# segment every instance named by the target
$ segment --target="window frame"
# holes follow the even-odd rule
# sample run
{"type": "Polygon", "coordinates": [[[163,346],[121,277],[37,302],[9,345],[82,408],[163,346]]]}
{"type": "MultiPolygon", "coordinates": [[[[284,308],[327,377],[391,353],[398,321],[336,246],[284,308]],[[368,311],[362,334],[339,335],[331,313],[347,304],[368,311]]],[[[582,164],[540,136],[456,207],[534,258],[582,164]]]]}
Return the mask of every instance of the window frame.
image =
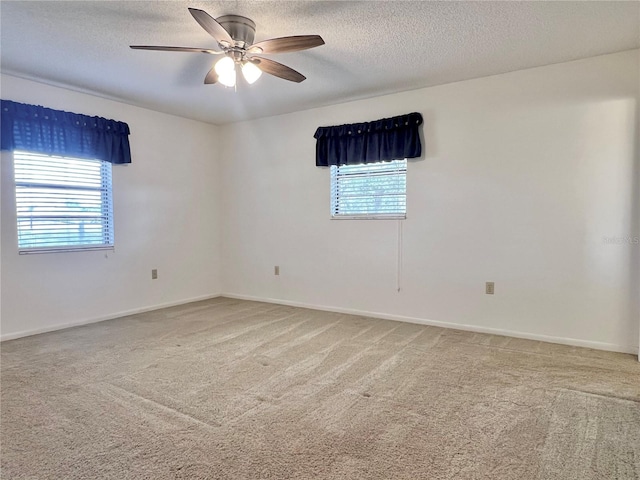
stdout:
{"type": "MultiPolygon", "coordinates": [[[[19,255],[32,254],[73,252],[78,251],[114,250],[113,179],[112,164],[104,160],[69,156],[65,155],[52,155],[44,153],[20,150],[11,151],[13,164],[13,178],[16,221],[16,235],[17,247],[19,255]],[[61,221],[65,219],[80,221],[84,218],[89,219],[97,219],[101,232],[97,237],[102,239],[102,243],[75,243],[72,234],[64,238],[68,242],[64,244],[43,244],[32,246],[25,246],[26,242],[21,243],[21,231],[25,231],[20,225],[21,221],[28,220],[33,225],[34,219],[61,221]],[[51,214],[51,210],[57,210],[60,206],[48,206],[45,199],[42,204],[42,209],[50,208],[49,214],[33,215],[26,215],[21,212],[21,203],[25,203],[32,197],[24,197],[21,201],[19,192],[20,188],[31,189],[41,188],[69,193],[69,197],[60,196],[60,201],[73,202],[78,200],[77,195],[100,192],[99,208],[100,212],[96,215],[73,215],[74,209],[60,210],[59,215],[51,214]],[[19,178],[17,166],[21,161],[25,164],[21,168],[29,169],[29,157],[35,162],[52,159],[59,163],[49,171],[49,176],[56,168],[60,169],[63,165],[61,160],[92,163],[92,179],[97,179],[95,172],[95,163],[99,163],[99,179],[100,187],[71,182],[74,176],[83,173],[78,169],[79,163],[75,169],[60,175],[48,183],[41,178],[30,181],[24,176],[19,178]]],[[[39,174],[46,178],[48,169],[42,168],[38,171],[39,174]]],[[[37,197],[37,193],[33,191],[30,195],[37,197]]]]}
{"type": "MultiPolygon", "coordinates": [[[[330,208],[331,220],[402,220],[406,219],[406,210],[407,188],[406,179],[408,162],[406,158],[390,161],[374,162],[366,164],[350,165],[330,165],[330,208]],[[343,176],[361,176],[366,178],[370,178],[384,176],[394,176],[399,175],[404,176],[404,190],[400,193],[384,194],[380,197],[401,195],[404,199],[404,211],[401,213],[385,213],[380,211],[373,213],[339,213],[340,205],[340,194],[338,190],[338,181],[340,174],[339,170],[343,167],[353,168],[361,166],[363,171],[368,167],[383,165],[381,164],[387,164],[391,167],[396,167],[385,170],[371,170],[367,172],[348,173],[343,176]]],[[[367,198],[374,197],[370,194],[367,198]]]]}

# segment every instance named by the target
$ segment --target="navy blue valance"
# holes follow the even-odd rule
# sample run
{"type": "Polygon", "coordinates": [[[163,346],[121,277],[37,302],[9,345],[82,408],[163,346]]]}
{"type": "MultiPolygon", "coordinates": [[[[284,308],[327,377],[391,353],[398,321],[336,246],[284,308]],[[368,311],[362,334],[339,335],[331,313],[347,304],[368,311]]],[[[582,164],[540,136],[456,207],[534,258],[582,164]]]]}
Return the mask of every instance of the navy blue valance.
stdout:
{"type": "Polygon", "coordinates": [[[5,100],[0,100],[1,125],[0,146],[1,150],[22,150],[53,155],[70,156],[99,159],[115,164],[131,163],[129,139],[129,128],[126,123],[99,117],[94,117],[5,100]]]}
{"type": "Polygon", "coordinates": [[[355,164],[362,164],[408,158],[421,157],[421,142],[419,132],[419,127],[423,121],[421,113],[414,112],[405,115],[377,120],[372,122],[360,123],[318,128],[313,136],[317,139],[316,148],[316,166],[321,166],[355,164]]]}

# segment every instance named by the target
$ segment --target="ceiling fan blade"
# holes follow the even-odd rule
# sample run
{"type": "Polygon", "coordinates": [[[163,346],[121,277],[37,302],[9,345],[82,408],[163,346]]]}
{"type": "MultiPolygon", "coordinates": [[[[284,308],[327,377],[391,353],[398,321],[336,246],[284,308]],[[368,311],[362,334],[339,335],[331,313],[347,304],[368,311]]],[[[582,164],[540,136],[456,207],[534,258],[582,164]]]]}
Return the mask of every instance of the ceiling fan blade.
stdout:
{"type": "Polygon", "coordinates": [[[188,8],[194,18],[201,26],[207,32],[221,45],[230,46],[234,45],[234,41],[228,32],[212,17],[207,13],[205,11],[193,8],[188,8]]]}
{"type": "Polygon", "coordinates": [[[214,55],[223,53],[224,52],[211,49],[207,49],[194,47],[184,47],[162,46],[155,46],[135,45],[131,45],[130,48],[133,49],[148,50],[163,51],[186,52],[192,52],[213,54],[214,55]]]}
{"type": "Polygon", "coordinates": [[[259,42],[251,46],[248,50],[249,53],[266,53],[264,54],[291,52],[313,48],[324,44],[325,43],[321,36],[317,35],[304,35],[302,36],[291,36],[271,39],[259,42]]]}
{"type": "Polygon", "coordinates": [[[266,73],[294,82],[299,83],[305,80],[305,76],[289,67],[266,58],[258,57],[253,57],[249,60],[256,65],[261,70],[266,73]]]}
{"type": "Polygon", "coordinates": [[[213,66],[207,74],[204,81],[205,84],[215,84],[218,80],[218,75],[215,70],[215,66],[214,68],[213,66]]]}

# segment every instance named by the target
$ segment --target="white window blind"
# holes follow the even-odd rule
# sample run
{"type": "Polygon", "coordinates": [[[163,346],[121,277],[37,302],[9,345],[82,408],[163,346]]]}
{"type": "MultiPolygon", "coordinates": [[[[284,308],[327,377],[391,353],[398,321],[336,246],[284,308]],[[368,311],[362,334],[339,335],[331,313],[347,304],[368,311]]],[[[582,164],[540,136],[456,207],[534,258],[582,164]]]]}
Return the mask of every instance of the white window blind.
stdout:
{"type": "Polygon", "coordinates": [[[331,166],[331,212],[332,218],[362,218],[366,219],[389,218],[406,218],[406,179],[407,159],[386,162],[354,165],[331,166]]]}
{"type": "Polygon", "coordinates": [[[113,220],[111,162],[63,157],[14,151],[14,166],[16,197],[18,248],[20,253],[111,248],[113,244],[113,220]]]}

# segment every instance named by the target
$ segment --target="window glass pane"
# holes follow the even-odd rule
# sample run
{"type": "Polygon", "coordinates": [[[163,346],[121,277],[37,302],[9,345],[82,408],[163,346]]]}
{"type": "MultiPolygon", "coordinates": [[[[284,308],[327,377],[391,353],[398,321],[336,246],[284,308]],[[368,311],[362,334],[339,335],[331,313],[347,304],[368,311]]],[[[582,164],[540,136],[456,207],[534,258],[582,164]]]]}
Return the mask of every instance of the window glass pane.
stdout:
{"type": "Polygon", "coordinates": [[[384,162],[362,165],[331,166],[331,178],[332,218],[404,218],[406,214],[406,159],[389,162],[384,162]]]}
{"type": "Polygon", "coordinates": [[[19,252],[74,250],[87,248],[113,247],[112,195],[111,180],[111,164],[104,161],[51,156],[24,152],[14,152],[14,161],[18,239],[19,252]]]}

